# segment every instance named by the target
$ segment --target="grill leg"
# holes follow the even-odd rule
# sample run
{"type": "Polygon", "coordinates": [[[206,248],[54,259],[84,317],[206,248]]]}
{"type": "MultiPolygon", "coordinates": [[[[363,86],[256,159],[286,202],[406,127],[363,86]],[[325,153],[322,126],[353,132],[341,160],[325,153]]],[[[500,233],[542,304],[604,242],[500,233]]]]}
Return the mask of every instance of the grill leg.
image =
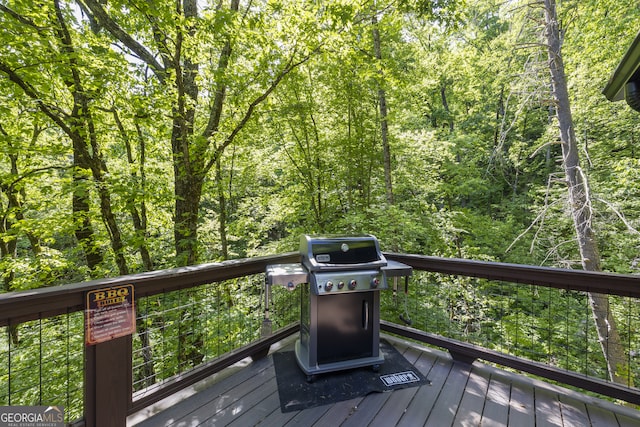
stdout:
{"type": "Polygon", "coordinates": [[[261,337],[266,337],[272,335],[272,322],[269,316],[270,292],[271,287],[268,282],[265,282],[265,303],[264,316],[261,328],[261,337]]]}

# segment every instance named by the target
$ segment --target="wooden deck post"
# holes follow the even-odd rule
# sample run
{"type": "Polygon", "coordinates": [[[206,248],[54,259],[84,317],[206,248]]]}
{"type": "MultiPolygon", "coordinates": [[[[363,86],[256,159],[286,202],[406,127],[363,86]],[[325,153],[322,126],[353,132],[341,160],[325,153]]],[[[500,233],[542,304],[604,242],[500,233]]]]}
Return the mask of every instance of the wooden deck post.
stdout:
{"type": "Polygon", "coordinates": [[[129,335],[85,348],[85,427],[125,427],[128,410],[131,405],[132,393],[132,339],[129,335]]]}

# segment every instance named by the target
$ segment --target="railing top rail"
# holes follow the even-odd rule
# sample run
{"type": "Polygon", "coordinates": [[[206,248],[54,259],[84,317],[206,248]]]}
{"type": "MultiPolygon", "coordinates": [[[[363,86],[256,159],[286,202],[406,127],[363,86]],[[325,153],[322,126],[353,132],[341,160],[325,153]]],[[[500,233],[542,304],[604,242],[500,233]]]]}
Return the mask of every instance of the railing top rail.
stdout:
{"type": "Polygon", "coordinates": [[[89,291],[104,288],[134,283],[137,298],[191,287],[264,272],[267,264],[294,262],[299,260],[299,253],[282,254],[212,263],[142,273],[58,286],[0,294],[0,327],[30,320],[83,310],[85,293],[89,291]]]}
{"type": "Polygon", "coordinates": [[[454,258],[444,258],[420,255],[406,254],[384,253],[387,258],[408,264],[418,270],[454,275],[483,278],[500,281],[550,287],[569,290],[590,292],[640,298],[640,275],[636,275],[555,268],[471,260],[454,258]]]}
{"type": "MultiPolygon", "coordinates": [[[[225,280],[263,272],[268,264],[295,262],[299,261],[299,254],[295,252],[282,254],[235,260],[142,273],[45,288],[0,294],[0,326],[82,310],[84,306],[84,296],[86,292],[107,287],[135,283],[136,297],[147,296],[225,280]]],[[[550,287],[640,298],[640,276],[522,265],[408,254],[384,253],[387,258],[408,264],[418,270],[550,287]]]]}

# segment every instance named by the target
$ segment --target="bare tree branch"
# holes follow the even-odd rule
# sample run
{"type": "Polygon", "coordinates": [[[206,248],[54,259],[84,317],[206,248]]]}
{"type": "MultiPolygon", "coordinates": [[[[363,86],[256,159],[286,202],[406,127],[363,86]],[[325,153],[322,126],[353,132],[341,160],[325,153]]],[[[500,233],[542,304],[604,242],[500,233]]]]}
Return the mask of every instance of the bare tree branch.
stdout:
{"type": "Polygon", "coordinates": [[[308,61],[311,57],[319,49],[316,49],[308,54],[298,61],[294,62],[295,52],[292,55],[288,63],[276,77],[262,94],[255,98],[249,105],[243,117],[242,118],[220,146],[216,147],[216,151],[205,167],[204,170],[206,174],[213,166],[218,158],[224,150],[227,147],[231,144],[237,135],[244,127],[251,117],[256,107],[266,99],[276,88],[285,76],[297,67],[308,61]]]}
{"type": "Polygon", "coordinates": [[[144,46],[135,40],[117,23],[113,20],[98,1],[94,0],[82,0],[86,8],[93,13],[93,19],[97,22],[116,38],[122,42],[136,56],[147,64],[154,72],[160,81],[164,81],[165,77],[165,68],[158,62],[153,54],[144,46]]]}
{"type": "Polygon", "coordinates": [[[27,26],[31,27],[35,29],[39,32],[45,30],[45,28],[41,27],[36,24],[30,19],[21,15],[4,5],[0,3],[0,10],[6,13],[21,23],[27,26]]]}
{"type": "Polygon", "coordinates": [[[68,115],[61,110],[56,106],[50,105],[44,102],[42,97],[35,88],[34,88],[21,77],[12,67],[0,60],[0,71],[6,74],[10,80],[19,86],[29,98],[35,101],[41,111],[59,126],[64,132],[68,134],[71,132],[71,128],[67,125],[66,120],[68,115]]]}
{"type": "Polygon", "coordinates": [[[630,231],[637,234],[640,234],[640,232],[628,221],[620,210],[619,210],[609,202],[602,198],[594,197],[594,199],[606,205],[623,223],[627,228],[630,231]]]}

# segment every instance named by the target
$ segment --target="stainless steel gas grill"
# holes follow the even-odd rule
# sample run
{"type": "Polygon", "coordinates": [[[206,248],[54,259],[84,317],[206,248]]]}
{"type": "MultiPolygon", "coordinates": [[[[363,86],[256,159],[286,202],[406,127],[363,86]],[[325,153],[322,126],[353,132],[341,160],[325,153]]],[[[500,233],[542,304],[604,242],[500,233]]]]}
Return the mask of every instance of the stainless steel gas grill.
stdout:
{"type": "Polygon", "coordinates": [[[301,296],[300,338],[296,341],[295,350],[297,362],[310,380],[317,374],[371,365],[375,370],[385,361],[379,350],[380,290],[389,289],[387,278],[412,275],[411,267],[397,262],[387,261],[381,252],[376,237],[369,235],[346,236],[326,235],[302,235],[300,242],[301,264],[280,264],[267,266],[266,285],[281,285],[293,290],[302,283],[301,296]]]}

